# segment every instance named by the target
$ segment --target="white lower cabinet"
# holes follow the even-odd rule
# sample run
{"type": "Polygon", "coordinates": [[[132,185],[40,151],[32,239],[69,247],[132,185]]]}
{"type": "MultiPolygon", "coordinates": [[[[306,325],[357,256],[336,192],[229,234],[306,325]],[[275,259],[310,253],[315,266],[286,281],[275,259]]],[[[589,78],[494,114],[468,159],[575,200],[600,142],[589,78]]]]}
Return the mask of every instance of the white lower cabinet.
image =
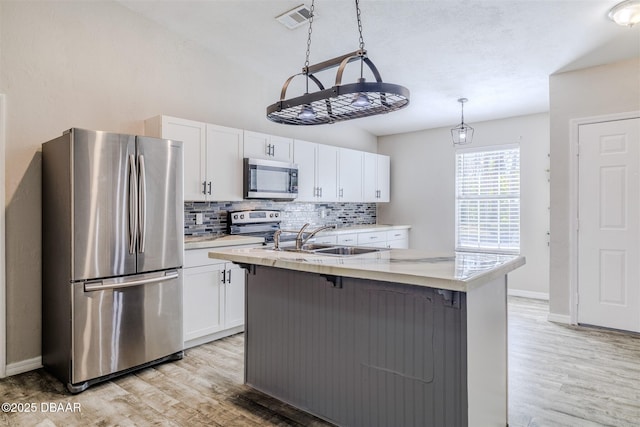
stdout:
{"type": "Polygon", "coordinates": [[[366,232],[358,233],[357,240],[358,246],[381,247],[386,247],[386,231],[374,231],[370,232],[366,232]]]}
{"type": "Polygon", "coordinates": [[[407,229],[399,229],[397,230],[390,230],[386,232],[386,243],[388,248],[397,249],[409,249],[409,238],[407,229]]]}
{"type": "Polygon", "coordinates": [[[183,300],[184,347],[188,348],[240,332],[244,329],[245,270],[232,263],[209,259],[207,255],[209,249],[185,250],[183,300]]]}
{"type": "Polygon", "coordinates": [[[337,236],[333,235],[319,235],[321,236],[316,236],[313,241],[316,244],[327,244],[334,245],[338,243],[338,241],[337,236]]]}
{"type": "Polygon", "coordinates": [[[358,243],[358,235],[356,234],[341,234],[337,236],[337,240],[338,244],[343,245],[351,246],[359,244],[358,243]]]}

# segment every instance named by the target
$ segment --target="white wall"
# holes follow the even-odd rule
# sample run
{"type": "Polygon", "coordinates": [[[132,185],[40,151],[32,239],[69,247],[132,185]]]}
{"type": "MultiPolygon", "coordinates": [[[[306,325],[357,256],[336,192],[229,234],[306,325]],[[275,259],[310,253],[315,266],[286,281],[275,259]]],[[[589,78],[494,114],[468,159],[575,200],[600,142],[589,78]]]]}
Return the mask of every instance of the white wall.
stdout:
{"type": "Polygon", "coordinates": [[[41,260],[40,143],[58,136],[66,129],[74,127],[130,133],[143,133],[143,119],[160,114],[165,114],[229,126],[267,132],[319,142],[376,152],[376,137],[347,123],[318,127],[288,127],[269,122],[265,117],[265,108],[279,96],[280,86],[271,88],[263,82],[258,72],[241,68],[230,58],[215,57],[193,42],[177,36],[114,2],[0,2],[0,93],[6,93],[7,109],[6,155],[6,249],[7,363],[36,360],[40,356],[41,260]]]}
{"type": "Polygon", "coordinates": [[[570,313],[570,267],[572,260],[577,254],[570,252],[572,235],[571,218],[578,213],[571,210],[570,203],[572,196],[570,162],[570,120],[575,119],[640,110],[640,57],[634,59],[606,65],[557,74],[550,76],[550,125],[551,147],[551,223],[550,306],[550,318],[568,321],[570,313]]]}
{"type": "MultiPolygon", "coordinates": [[[[378,153],[391,155],[391,204],[378,204],[378,223],[411,224],[410,240],[412,248],[430,250],[453,250],[455,245],[455,149],[451,141],[450,127],[388,136],[378,138],[378,153]]],[[[521,254],[527,258],[527,264],[509,275],[509,286],[512,293],[537,297],[546,297],[549,291],[548,282],[549,250],[547,236],[549,224],[549,184],[548,180],[549,158],[549,116],[545,113],[470,124],[475,130],[473,143],[467,147],[490,146],[519,143],[521,150],[521,254]]]]}

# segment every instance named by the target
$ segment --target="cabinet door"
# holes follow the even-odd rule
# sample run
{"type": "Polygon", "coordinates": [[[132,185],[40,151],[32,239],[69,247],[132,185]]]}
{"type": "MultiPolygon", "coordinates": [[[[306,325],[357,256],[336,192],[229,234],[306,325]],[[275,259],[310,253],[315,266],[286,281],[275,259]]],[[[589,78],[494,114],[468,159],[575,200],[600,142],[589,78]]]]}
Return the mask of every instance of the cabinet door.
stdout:
{"type": "Polygon", "coordinates": [[[221,272],[224,267],[224,263],[215,264],[184,269],[183,304],[183,316],[184,340],[187,341],[202,337],[219,331],[224,328],[224,314],[220,308],[224,297],[224,286],[221,282],[221,272]]]}
{"type": "Polygon", "coordinates": [[[317,144],[305,141],[294,140],[294,161],[298,166],[298,196],[296,201],[317,201],[316,184],[316,160],[317,144]]]}
{"type": "Polygon", "coordinates": [[[244,157],[251,158],[268,159],[272,159],[270,154],[271,150],[270,140],[270,136],[266,134],[244,130],[244,157]]]}
{"type": "Polygon", "coordinates": [[[244,314],[245,310],[245,270],[231,263],[225,263],[225,273],[222,275],[225,280],[225,329],[243,325],[245,320],[244,314]]]}
{"type": "Polygon", "coordinates": [[[363,176],[363,152],[344,148],[339,148],[339,200],[342,202],[359,202],[363,200],[363,188],[362,184],[363,176]]]}
{"type": "Polygon", "coordinates": [[[363,198],[365,202],[377,202],[377,185],[377,175],[376,171],[378,162],[377,158],[377,154],[374,153],[364,152],[363,173],[363,198]]]}
{"type": "Polygon", "coordinates": [[[245,130],[244,133],[244,157],[291,162],[293,158],[293,139],[245,130]]]}
{"type": "Polygon", "coordinates": [[[319,201],[338,201],[338,147],[320,144],[317,145],[317,176],[318,180],[317,185],[319,189],[319,201]]]}
{"type": "Polygon", "coordinates": [[[390,157],[383,155],[377,155],[377,178],[378,202],[390,202],[390,157]]]}
{"type": "Polygon", "coordinates": [[[288,138],[270,135],[271,153],[271,159],[286,162],[291,163],[293,159],[293,139],[288,138]]]}
{"type": "MultiPolygon", "coordinates": [[[[211,183],[212,193],[209,199],[219,201],[243,200],[243,130],[207,124],[206,129],[206,153],[207,175],[211,183]]],[[[189,165],[185,165],[185,170],[188,170],[189,165]]]]}
{"type": "Polygon", "coordinates": [[[183,180],[184,192],[184,200],[189,201],[205,201],[207,196],[208,186],[208,181],[206,171],[206,127],[204,123],[188,120],[165,116],[162,116],[161,133],[160,137],[167,139],[172,139],[182,141],[183,145],[184,176],[183,180]]]}

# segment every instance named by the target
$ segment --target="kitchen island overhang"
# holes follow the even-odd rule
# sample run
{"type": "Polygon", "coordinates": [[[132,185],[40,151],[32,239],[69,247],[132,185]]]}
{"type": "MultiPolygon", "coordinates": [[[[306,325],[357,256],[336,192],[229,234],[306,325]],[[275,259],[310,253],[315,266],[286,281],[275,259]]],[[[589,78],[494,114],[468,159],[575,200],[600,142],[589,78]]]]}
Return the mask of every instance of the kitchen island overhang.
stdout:
{"type": "Polygon", "coordinates": [[[370,426],[379,425],[507,425],[507,329],[506,274],[526,263],[522,256],[467,253],[436,253],[412,250],[391,250],[356,256],[339,257],[253,248],[210,251],[209,257],[232,261],[249,267],[247,276],[245,382],[255,388],[338,425],[370,426]]]}

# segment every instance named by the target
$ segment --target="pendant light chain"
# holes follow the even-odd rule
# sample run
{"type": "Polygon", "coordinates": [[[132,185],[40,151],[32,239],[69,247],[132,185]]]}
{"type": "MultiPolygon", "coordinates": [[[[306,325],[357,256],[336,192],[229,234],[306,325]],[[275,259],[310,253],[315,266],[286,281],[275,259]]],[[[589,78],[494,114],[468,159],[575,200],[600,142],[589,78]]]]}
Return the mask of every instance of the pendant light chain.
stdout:
{"type": "Polygon", "coordinates": [[[359,4],[359,0],[355,0],[356,6],[357,20],[359,35],[359,46],[360,50],[364,51],[365,44],[363,38],[362,29],[361,12],[359,4]]]}
{"type": "Polygon", "coordinates": [[[314,1],[316,0],[312,0],[311,6],[310,9],[310,13],[307,44],[306,54],[306,58],[305,62],[304,67],[305,74],[309,73],[308,72],[310,52],[311,42],[312,31],[312,27],[314,16],[314,1]]]}

